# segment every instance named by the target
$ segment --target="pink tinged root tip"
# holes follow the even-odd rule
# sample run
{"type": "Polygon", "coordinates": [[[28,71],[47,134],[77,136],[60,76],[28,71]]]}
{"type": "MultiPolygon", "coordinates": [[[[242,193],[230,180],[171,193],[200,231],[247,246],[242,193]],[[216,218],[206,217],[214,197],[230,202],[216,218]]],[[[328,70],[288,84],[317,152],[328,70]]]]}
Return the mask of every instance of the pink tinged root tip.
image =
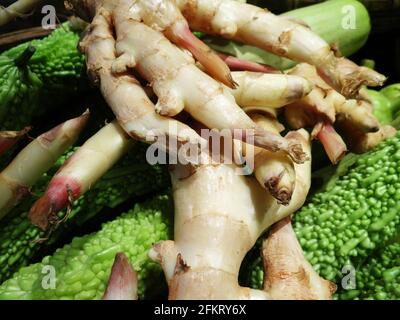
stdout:
{"type": "Polygon", "coordinates": [[[280,74],[283,73],[279,70],[271,66],[254,62],[240,59],[233,56],[226,55],[221,53],[218,53],[218,55],[228,66],[232,71],[246,71],[264,73],[280,74]]]}
{"type": "Polygon", "coordinates": [[[71,126],[76,132],[80,132],[84,127],[88,121],[90,116],[90,113],[87,109],[83,114],[78,117],[72,119],[64,122],[55,127],[39,136],[38,138],[40,141],[46,145],[50,145],[51,143],[57,139],[62,131],[62,129],[66,124],[71,125],[71,126]]]}
{"type": "Polygon", "coordinates": [[[227,86],[233,89],[237,86],[233,79],[229,68],[223,60],[207,45],[201,40],[194,35],[189,28],[187,24],[179,23],[174,25],[172,32],[175,42],[180,46],[186,49],[192,53],[194,57],[198,60],[211,76],[213,76],[216,80],[220,81],[227,86]]]}
{"type": "Polygon", "coordinates": [[[320,141],[323,145],[326,152],[330,160],[333,164],[337,164],[345,155],[347,151],[347,147],[345,143],[339,134],[335,130],[331,123],[326,123],[322,125],[322,126],[317,136],[320,141]]]}
{"type": "Polygon", "coordinates": [[[74,179],[62,176],[58,177],[56,176],[51,181],[44,195],[35,202],[31,208],[28,216],[31,223],[46,231],[52,223],[52,219],[62,210],[66,208],[74,200],[80,196],[80,184],[74,179]]]}
{"type": "Polygon", "coordinates": [[[107,287],[102,300],[137,300],[137,275],[125,254],[121,252],[116,254],[114,262],[112,268],[107,287]]]}

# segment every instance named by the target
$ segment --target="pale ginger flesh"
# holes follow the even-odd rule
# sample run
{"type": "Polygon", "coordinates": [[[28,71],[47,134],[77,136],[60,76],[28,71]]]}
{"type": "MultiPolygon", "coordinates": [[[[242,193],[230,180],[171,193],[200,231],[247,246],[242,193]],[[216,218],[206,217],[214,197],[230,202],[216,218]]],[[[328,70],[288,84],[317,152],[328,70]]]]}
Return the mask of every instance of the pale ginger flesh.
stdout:
{"type": "MultiPolygon", "coordinates": [[[[281,204],[286,205],[290,203],[295,186],[295,171],[293,162],[280,152],[273,153],[257,147],[252,150],[252,155],[254,159],[254,175],[262,187],[268,190],[271,195],[281,204]]],[[[282,126],[276,118],[266,113],[256,112],[252,111],[249,115],[257,125],[280,135],[278,128],[282,126]]],[[[246,145],[247,149],[252,146],[246,145]]],[[[290,136],[286,139],[290,140],[290,136]]]]}
{"type": "MultiPolygon", "coordinates": [[[[240,287],[238,283],[238,274],[241,263],[246,253],[251,249],[262,232],[274,223],[296,211],[304,202],[310,186],[310,161],[303,164],[295,164],[296,186],[289,206],[279,205],[274,198],[265,191],[253,177],[238,175],[238,166],[225,164],[200,166],[192,175],[187,175],[187,167],[177,165],[171,172],[174,194],[175,209],[174,230],[174,241],[166,241],[156,244],[150,253],[150,257],[162,264],[169,287],[169,299],[271,299],[270,292],[240,287]]],[[[309,136],[303,129],[290,134],[292,139],[297,139],[310,154],[309,136]]]]}
{"type": "MultiPolygon", "coordinates": [[[[253,45],[299,62],[305,62],[317,67],[321,75],[337,90],[347,97],[358,97],[360,88],[364,85],[381,86],[387,78],[377,72],[368,68],[358,66],[348,59],[337,56],[337,51],[307,27],[300,23],[276,15],[262,8],[232,0],[148,0],[144,1],[127,2],[128,8],[137,16],[141,17],[147,25],[158,31],[162,32],[175,43],[192,52],[195,57],[201,61],[209,73],[230,87],[232,82],[222,61],[218,60],[206,46],[187,33],[187,24],[194,30],[217,35],[236,40],[253,45]]],[[[68,4],[82,17],[88,20],[95,15],[96,9],[105,2],[101,0],[68,0],[68,4]]],[[[136,64],[130,53],[122,52],[122,70],[126,61],[136,64]]],[[[179,109],[175,108],[175,112],[179,109]]]]}
{"type": "Polygon", "coordinates": [[[42,134],[22,149],[9,165],[0,173],[0,219],[4,217],[15,206],[30,194],[30,189],[40,178],[76,140],[88,121],[89,113],[87,112],[78,117],[67,121],[42,134]]]}
{"type": "Polygon", "coordinates": [[[362,85],[381,86],[387,78],[377,72],[368,68],[358,66],[346,58],[338,57],[335,49],[304,25],[276,15],[260,7],[232,0],[175,0],[175,1],[192,28],[206,33],[218,35],[252,45],[299,62],[305,62],[317,67],[321,73],[333,87],[347,97],[357,97],[362,85]]]}
{"type": "Polygon", "coordinates": [[[163,117],[157,114],[154,106],[137,80],[130,74],[122,74],[116,75],[112,73],[111,67],[116,58],[115,40],[113,36],[110,23],[111,13],[105,8],[101,7],[99,10],[81,43],[82,50],[86,53],[88,70],[89,74],[99,85],[104,97],[113,111],[124,130],[131,136],[139,140],[147,142],[156,142],[158,137],[163,135],[167,137],[174,133],[177,141],[183,143],[188,142],[202,144],[202,139],[190,127],[174,119],[163,117]]]}
{"type": "MultiPolygon", "coordinates": [[[[85,2],[71,1],[74,5],[78,5],[76,11],[81,12],[85,5],[89,5],[88,14],[97,13],[95,20],[104,15],[103,24],[113,24],[116,33],[115,52],[115,58],[111,63],[111,74],[119,80],[119,75],[124,76],[129,68],[135,68],[141,76],[149,82],[158,98],[158,102],[155,107],[156,111],[165,116],[174,116],[184,109],[193,117],[210,128],[234,130],[250,130],[249,134],[254,136],[254,144],[273,152],[282,151],[288,154],[294,162],[301,163],[307,160],[300,145],[290,143],[280,136],[259,128],[241,109],[229,89],[197,68],[194,59],[171,43],[163,34],[141,22],[143,17],[149,10],[143,10],[143,5],[139,2],[133,3],[127,0],[112,3],[104,2],[85,2]]],[[[299,79],[299,84],[288,82],[288,88],[277,87],[277,90],[285,91],[283,96],[276,98],[290,101],[305,94],[310,90],[307,81],[299,79]]],[[[85,38],[83,47],[87,53],[89,62],[92,42],[96,43],[96,39],[85,38]]],[[[89,70],[102,70],[102,61],[96,57],[93,63],[89,63],[89,70]]],[[[103,92],[112,92],[110,83],[103,86],[103,92]]],[[[282,105],[282,101],[274,101],[274,95],[270,99],[277,105],[282,105]]],[[[100,35],[97,40],[103,40],[105,35],[100,35]]],[[[92,23],[92,27],[97,27],[98,23],[92,23]]],[[[110,105],[118,103],[109,101],[110,105]]],[[[108,38],[110,47],[112,42],[108,38]]],[[[117,115],[121,122],[122,117],[117,115]]]]}
{"type": "Polygon", "coordinates": [[[70,156],[52,178],[49,183],[43,195],[34,203],[29,212],[28,216],[31,222],[39,227],[43,230],[50,231],[57,226],[60,221],[57,214],[62,210],[71,206],[73,202],[81,196],[87,191],[120,159],[133,147],[134,142],[119,125],[115,119],[113,122],[105,126],[90,138],[76,151],[70,156]]]}

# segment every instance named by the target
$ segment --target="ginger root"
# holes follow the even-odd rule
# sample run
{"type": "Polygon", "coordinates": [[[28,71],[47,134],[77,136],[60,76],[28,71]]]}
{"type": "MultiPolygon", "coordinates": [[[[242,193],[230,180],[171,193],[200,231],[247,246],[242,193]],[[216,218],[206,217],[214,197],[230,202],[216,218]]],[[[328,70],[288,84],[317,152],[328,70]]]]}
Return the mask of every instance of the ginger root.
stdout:
{"type": "Polygon", "coordinates": [[[333,87],[347,97],[357,97],[362,85],[381,86],[387,78],[377,72],[368,68],[359,66],[346,58],[338,57],[334,49],[306,26],[281,16],[277,16],[265,9],[238,1],[228,0],[175,0],[192,29],[210,34],[218,35],[252,45],[299,62],[305,62],[317,67],[319,71],[333,87]]]}
{"type": "MultiPolygon", "coordinates": [[[[171,171],[175,205],[174,234],[174,241],[165,241],[155,245],[148,255],[162,265],[169,287],[169,299],[272,299],[271,292],[240,287],[237,279],[241,262],[263,231],[274,223],[296,211],[304,202],[310,186],[311,162],[295,164],[296,186],[289,206],[279,205],[272,196],[265,191],[254,178],[238,174],[238,166],[225,164],[200,166],[191,176],[187,174],[188,167],[177,165],[171,171]]],[[[304,130],[290,133],[292,139],[296,139],[310,155],[309,134],[304,130]]]]}
{"type": "Polygon", "coordinates": [[[264,269],[264,278],[263,289],[268,292],[275,300],[328,300],[332,298],[332,294],[337,290],[335,284],[320,277],[313,269],[311,265],[304,256],[302,250],[292,226],[290,217],[286,217],[271,227],[269,236],[263,241],[262,250],[264,269]]]}

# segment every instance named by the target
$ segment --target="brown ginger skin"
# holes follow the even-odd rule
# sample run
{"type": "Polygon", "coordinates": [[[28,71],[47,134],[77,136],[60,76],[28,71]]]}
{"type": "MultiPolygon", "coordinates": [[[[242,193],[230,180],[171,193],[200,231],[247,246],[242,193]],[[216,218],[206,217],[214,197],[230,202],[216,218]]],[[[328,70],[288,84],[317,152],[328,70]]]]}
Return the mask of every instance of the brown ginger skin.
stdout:
{"type": "Polygon", "coordinates": [[[332,294],[337,290],[335,284],[320,277],[314,270],[309,262],[305,258],[302,250],[292,226],[290,216],[274,224],[271,229],[268,237],[263,243],[262,248],[262,252],[264,268],[264,278],[263,289],[269,293],[273,299],[280,300],[328,300],[332,298],[332,294]]]}

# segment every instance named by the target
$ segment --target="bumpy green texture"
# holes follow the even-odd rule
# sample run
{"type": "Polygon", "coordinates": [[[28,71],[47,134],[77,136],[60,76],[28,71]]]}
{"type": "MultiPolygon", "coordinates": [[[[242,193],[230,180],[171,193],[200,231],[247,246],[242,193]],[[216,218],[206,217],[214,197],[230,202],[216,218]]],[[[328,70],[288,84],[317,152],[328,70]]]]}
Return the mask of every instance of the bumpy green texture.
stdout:
{"type": "Polygon", "coordinates": [[[115,254],[122,251],[127,255],[138,275],[138,292],[140,298],[147,298],[160,293],[165,282],[162,271],[160,266],[149,259],[147,254],[153,243],[167,239],[171,236],[172,200],[167,196],[159,196],[143,204],[137,204],[133,209],[114,220],[104,224],[100,231],[81,237],[74,238],[71,243],[59,249],[51,256],[47,256],[39,263],[20,269],[15,275],[0,286],[0,299],[101,299],[109,277],[115,254]],[[50,274],[46,266],[54,269],[56,282],[54,289],[44,289],[51,286],[50,274]]]}
{"type": "Polygon", "coordinates": [[[264,273],[263,267],[262,260],[260,256],[258,256],[255,260],[251,262],[248,275],[246,273],[245,278],[245,284],[252,288],[257,289],[262,289],[263,285],[263,281],[264,273]]]}
{"type": "MultiPolygon", "coordinates": [[[[25,201],[11,212],[6,218],[1,221],[0,226],[1,233],[0,234],[0,283],[4,281],[8,278],[21,266],[26,265],[35,253],[40,249],[40,245],[33,242],[35,240],[39,239],[43,234],[39,229],[31,224],[28,219],[28,212],[29,208],[33,203],[33,198],[25,201]]],[[[32,191],[34,193],[40,190],[43,191],[46,184],[50,179],[47,175],[44,175],[41,180],[32,191]]]]}
{"type": "Polygon", "coordinates": [[[329,183],[326,191],[315,195],[310,203],[304,207],[294,216],[295,230],[307,258],[318,272],[324,277],[332,281],[336,281],[342,277],[342,268],[347,265],[359,266],[374,249],[390,240],[395,236],[400,224],[400,174],[400,133],[394,138],[383,142],[374,150],[358,157],[345,175],[334,179],[334,183],[329,183]]]}
{"type": "MultiPolygon", "coordinates": [[[[328,183],[325,191],[315,194],[307,205],[294,215],[294,228],[306,257],[320,275],[327,279],[338,283],[349,271],[342,271],[344,266],[353,266],[357,269],[362,266],[372,253],[392,240],[397,234],[400,228],[400,132],[394,138],[386,140],[373,150],[365,154],[346,158],[345,170],[341,169],[328,183]]],[[[254,269],[250,277],[252,286],[260,287],[262,283],[262,268],[260,262],[258,267],[254,269]]]]}
{"type": "Polygon", "coordinates": [[[59,99],[67,96],[78,89],[80,80],[84,72],[84,56],[78,51],[79,33],[73,32],[67,22],[44,39],[31,41],[17,46],[5,52],[0,55],[0,130],[19,130],[26,126],[31,125],[33,117],[38,117],[45,113],[54,101],[55,97],[59,99]]]}
{"type": "Polygon", "coordinates": [[[13,210],[9,217],[0,223],[0,283],[7,279],[21,267],[27,265],[39,250],[54,243],[62,236],[68,233],[72,229],[80,226],[103,210],[114,208],[126,201],[167,188],[169,184],[168,174],[162,167],[148,165],[145,158],[146,145],[139,144],[122,159],[82,197],[76,201],[66,222],[58,227],[46,242],[39,244],[34,241],[46,236],[40,229],[30,224],[27,215],[30,207],[44,191],[52,175],[62,164],[72,151],[59,159],[48,175],[44,175],[40,182],[36,184],[33,190],[34,196],[13,210]]]}
{"type": "Polygon", "coordinates": [[[384,88],[380,91],[381,94],[387,98],[390,102],[391,109],[394,116],[395,117],[397,117],[400,110],[400,83],[396,83],[388,86],[384,88]]]}
{"type": "Polygon", "coordinates": [[[393,115],[390,100],[385,96],[379,92],[374,90],[370,90],[366,89],[366,93],[367,92],[370,99],[371,99],[374,110],[374,114],[381,124],[390,124],[393,120],[393,115]]]}
{"type": "Polygon", "coordinates": [[[400,300],[400,242],[391,244],[381,250],[364,264],[356,273],[356,289],[347,291],[343,290],[341,294],[339,294],[340,299],[363,299],[386,300],[400,300]]]}

